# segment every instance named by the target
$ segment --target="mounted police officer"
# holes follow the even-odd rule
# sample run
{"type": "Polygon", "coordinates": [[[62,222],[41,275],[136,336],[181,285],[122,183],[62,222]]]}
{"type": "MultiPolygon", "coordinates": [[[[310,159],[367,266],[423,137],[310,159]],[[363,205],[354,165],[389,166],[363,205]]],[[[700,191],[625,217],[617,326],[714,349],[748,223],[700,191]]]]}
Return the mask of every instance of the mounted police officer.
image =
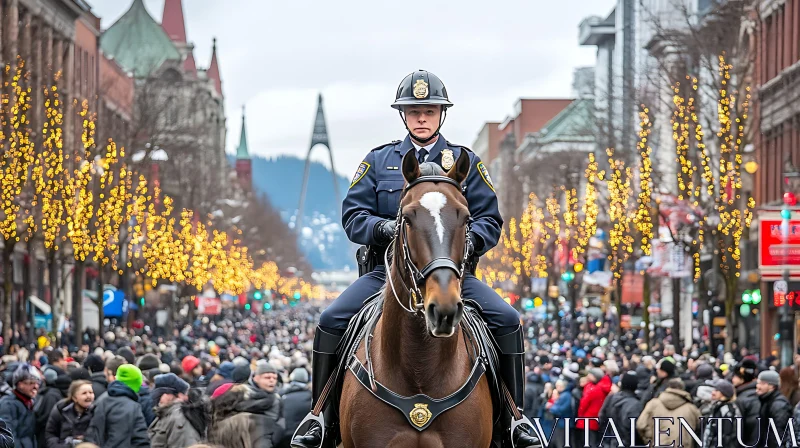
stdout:
{"type": "MultiPolygon", "coordinates": [[[[471,219],[467,245],[470,273],[463,277],[462,296],[477,301],[499,348],[500,374],[518,407],[522,407],[524,391],[523,336],[518,313],[489,287],[473,276],[479,257],[494,247],[500,237],[503,221],[499,213],[496,194],[488,171],[480,158],[465,147],[448,143],[440,133],[448,109],[453,105],[441,80],[434,74],[420,69],[405,77],[400,84],[392,107],[398,110],[408,133],[404,141],[396,141],[371,150],[359,166],[343,203],[342,220],[345,231],[352,242],[369,247],[368,252],[359,251],[359,264],[369,264],[369,268],[322,313],[315,337],[312,381],[315,405],[337,364],[336,348],[352,317],[358,312],[365,300],[380,290],[385,284],[384,252],[395,234],[395,222],[405,181],[400,170],[402,159],[408,151],[415,151],[419,162],[435,162],[447,172],[464,150],[470,156],[471,168],[463,187],[468,203],[471,219]]],[[[302,448],[318,447],[321,443],[321,429],[315,422],[305,435],[295,437],[291,447],[302,448]]],[[[512,436],[516,447],[538,446],[538,439],[531,437],[532,429],[523,425],[512,436]]],[[[336,416],[330,404],[323,413],[326,425],[332,425],[336,416]]],[[[511,414],[506,411],[506,423],[511,424],[511,414]]]]}

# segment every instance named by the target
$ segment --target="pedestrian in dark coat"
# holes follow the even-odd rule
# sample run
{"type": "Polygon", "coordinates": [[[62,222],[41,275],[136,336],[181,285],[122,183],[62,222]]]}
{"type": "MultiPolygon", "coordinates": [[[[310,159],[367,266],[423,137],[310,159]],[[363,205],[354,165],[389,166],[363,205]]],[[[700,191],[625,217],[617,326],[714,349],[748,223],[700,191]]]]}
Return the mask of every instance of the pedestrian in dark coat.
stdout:
{"type": "Polygon", "coordinates": [[[787,398],[781,394],[779,389],[780,383],[779,373],[771,370],[767,370],[760,373],[758,377],[756,388],[761,404],[760,415],[761,419],[760,428],[760,436],[759,445],[769,448],[780,448],[784,444],[779,444],[773,433],[769,428],[769,419],[772,419],[779,433],[783,433],[792,415],[793,410],[787,398]]]}
{"type": "Polygon", "coordinates": [[[148,430],[152,448],[185,448],[199,443],[205,439],[206,430],[210,421],[209,410],[209,403],[200,390],[189,390],[189,384],[184,381],[174,374],[170,373],[156,376],[153,397],[159,397],[160,405],[155,409],[156,418],[148,430]]]}
{"type": "Polygon", "coordinates": [[[759,421],[761,405],[756,389],[756,385],[757,367],[755,362],[749,359],[745,359],[734,369],[732,381],[736,389],[737,403],[741,411],[743,419],[742,432],[742,443],[748,446],[752,446],[759,441],[759,421]]]}
{"type": "Polygon", "coordinates": [[[734,394],[735,390],[733,384],[726,380],[721,379],[710,381],[708,385],[713,387],[711,411],[706,415],[707,421],[704,431],[702,435],[703,447],[733,447],[737,445],[736,438],[736,423],[738,418],[741,418],[741,411],[736,403],[734,394]],[[719,424],[723,424],[721,432],[719,429],[719,424]],[[723,436],[719,440],[719,434],[723,436]],[[719,419],[730,419],[728,420],[717,420],[719,419]]]}
{"type": "Polygon", "coordinates": [[[70,387],[67,398],[57,403],[53,409],[47,423],[45,432],[46,442],[39,448],[71,448],[77,443],[84,440],[90,424],[93,412],[94,394],[91,381],[78,380],[74,382],[70,387]]]}
{"type": "Polygon", "coordinates": [[[41,380],[40,374],[29,364],[21,364],[14,372],[12,376],[13,394],[4,396],[0,400],[0,418],[6,422],[12,434],[15,448],[36,448],[37,444],[35,414],[33,410],[41,380]]]}
{"type": "Polygon", "coordinates": [[[266,393],[245,385],[236,385],[230,386],[226,384],[217,389],[212,397],[212,421],[208,436],[209,442],[219,445],[225,448],[270,448],[274,446],[272,440],[275,422],[264,414],[272,404],[266,393]]]}
{"type": "Polygon", "coordinates": [[[293,370],[290,376],[290,382],[281,392],[285,425],[282,437],[278,446],[288,448],[293,435],[302,420],[310,411],[312,407],[312,394],[308,384],[309,380],[308,371],[301,367],[293,370]]]}
{"type": "Polygon", "coordinates": [[[667,384],[669,380],[676,377],[675,364],[666,359],[662,359],[656,371],[657,379],[641,394],[641,400],[644,407],[651,399],[656,398],[667,388],[667,384]]]}
{"type": "Polygon", "coordinates": [[[108,384],[104,370],[105,368],[105,364],[102,358],[94,353],[86,357],[83,365],[90,373],[93,390],[96,398],[103,394],[107,390],[108,384]]]}
{"type": "MultiPolygon", "coordinates": [[[[603,404],[599,414],[601,432],[605,431],[609,420],[613,421],[625,445],[629,444],[631,433],[636,437],[636,431],[632,431],[633,427],[630,418],[638,418],[643,409],[642,403],[636,393],[638,386],[639,379],[635,371],[630,371],[622,375],[619,385],[620,389],[619,391],[608,396],[603,404]]],[[[615,438],[603,438],[603,448],[618,448],[619,446],[615,438]]]]}
{"type": "MultiPolygon", "coordinates": [[[[575,387],[575,382],[565,379],[559,379],[556,383],[556,389],[558,392],[558,396],[552,405],[550,406],[549,411],[555,420],[555,432],[552,437],[554,445],[560,447],[564,446],[566,439],[566,431],[574,431],[574,420],[577,415],[578,403],[573,397],[572,392],[575,387]],[[566,425],[566,419],[571,419],[569,428],[566,425]]],[[[547,432],[548,430],[544,428],[544,423],[542,428],[547,432]]],[[[544,435],[549,437],[549,434],[544,435]]]]}
{"type": "Polygon", "coordinates": [[[527,375],[525,388],[523,414],[530,419],[532,419],[539,415],[540,410],[544,404],[541,397],[544,390],[544,382],[541,376],[537,373],[532,372],[527,375]]]}
{"type": "Polygon", "coordinates": [[[155,414],[154,409],[156,405],[153,403],[153,399],[151,394],[151,390],[145,382],[142,386],[139,392],[139,401],[145,421],[145,422],[148,427],[155,419],[155,414]]]}
{"type": "Polygon", "coordinates": [[[44,373],[45,379],[44,386],[39,393],[34,407],[34,411],[36,418],[37,441],[39,447],[44,447],[46,443],[45,432],[48,420],[57,403],[67,397],[71,382],[71,378],[62,370],[55,366],[50,366],[44,373]]]}
{"type": "Polygon", "coordinates": [[[103,448],[119,448],[150,447],[147,429],[141,407],[138,394],[142,384],[142,375],[140,370],[132,365],[126,364],[119,367],[116,374],[116,380],[109,385],[106,397],[96,405],[87,436],[87,440],[103,448]]]}

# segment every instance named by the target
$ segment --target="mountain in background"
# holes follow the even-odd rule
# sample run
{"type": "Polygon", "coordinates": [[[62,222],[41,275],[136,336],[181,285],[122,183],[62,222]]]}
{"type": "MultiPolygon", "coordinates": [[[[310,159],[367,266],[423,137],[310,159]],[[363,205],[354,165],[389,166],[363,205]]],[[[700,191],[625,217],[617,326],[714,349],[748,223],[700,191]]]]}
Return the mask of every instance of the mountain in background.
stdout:
{"type": "MultiPolygon", "coordinates": [[[[326,270],[355,269],[355,247],[347,238],[341,226],[340,218],[342,197],[336,199],[331,172],[320,162],[311,162],[303,222],[304,230],[300,234],[300,244],[310,264],[317,270],[326,270]]],[[[270,158],[252,155],[252,176],[254,189],[259,193],[266,193],[272,206],[279,211],[283,220],[293,226],[302,186],[305,160],[292,156],[281,156],[270,158]]],[[[349,186],[349,179],[339,175],[337,179],[340,196],[346,194],[349,186]]]]}

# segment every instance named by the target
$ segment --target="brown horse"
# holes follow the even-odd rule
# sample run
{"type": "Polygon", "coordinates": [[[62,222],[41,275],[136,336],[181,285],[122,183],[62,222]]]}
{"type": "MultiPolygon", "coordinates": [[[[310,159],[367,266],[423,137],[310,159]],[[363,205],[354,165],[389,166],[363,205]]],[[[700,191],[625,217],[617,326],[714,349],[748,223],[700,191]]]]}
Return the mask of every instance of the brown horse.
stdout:
{"type": "MultiPolygon", "coordinates": [[[[466,179],[470,168],[469,156],[463,151],[456,163],[445,176],[450,179],[421,177],[420,167],[412,150],[403,158],[402,171],[407,184],[402,200],[384,297],[381,317],[374,330],[370,348],[375,381],[402,397],[423,394],[435,399],[444,398],[460,389],[471,376],[473,366],[464,329],[459,324],[464,310],[461,295],[461,275],[454,260],[463,260],[469,213],[466,200],[458,186],[466,179]]],[[[424,430],[415,429],[400,411],[378,399],[348,371],[344,378],[340,404],[340,427],[343,447],[352,447],[489,447],[492,438],[493,410],[490,390],[485,374],[477,381],[477,385],[464,401],[434,418],[424,430]]],[[[362,363],[366,359],[363,340],[355,354],[362,363]]]]}

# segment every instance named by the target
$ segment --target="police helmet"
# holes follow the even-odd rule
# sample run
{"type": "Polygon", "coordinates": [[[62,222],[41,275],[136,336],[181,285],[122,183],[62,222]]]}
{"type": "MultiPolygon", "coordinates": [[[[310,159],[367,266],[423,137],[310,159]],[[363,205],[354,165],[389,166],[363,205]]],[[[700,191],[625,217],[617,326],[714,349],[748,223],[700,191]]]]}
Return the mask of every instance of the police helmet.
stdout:
{"type": "Polygon", "coordinates": [[[454,105],[450,101],[444,84],[438,76],[425,70],[418,70],[409,74],[403,79],[398,87],[395,102],[390,106],[400,111],[403,106],[426,105],[441,105],[444,110],[454,105]]]}

